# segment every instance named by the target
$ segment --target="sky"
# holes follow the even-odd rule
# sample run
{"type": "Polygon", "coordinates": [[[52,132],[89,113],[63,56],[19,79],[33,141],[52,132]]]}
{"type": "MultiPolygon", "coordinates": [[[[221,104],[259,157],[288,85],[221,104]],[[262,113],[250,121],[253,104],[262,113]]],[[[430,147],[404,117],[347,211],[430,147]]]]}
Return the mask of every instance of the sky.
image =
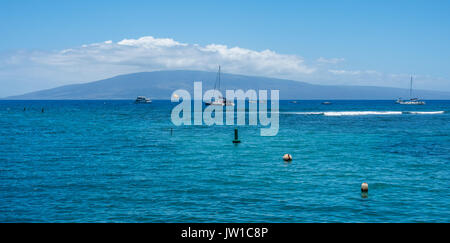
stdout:
{"type": "Polygon", "coordinates": [[[450,91],[450,5],[450,1],[397,0],[393,1],[323,1],[233,1],[138,1],[134,0],[122,1],[95,1],[3,0],[0,5],[0,97],[7,96],[74,83],[83,83],[132,72],[179,69],[215,71],[220,63],[224,72],[291,79],[318,84],[360,85],[399,87],[408,88],[410,74],[415,76],[415,88],[422,89],[450,91]]]}

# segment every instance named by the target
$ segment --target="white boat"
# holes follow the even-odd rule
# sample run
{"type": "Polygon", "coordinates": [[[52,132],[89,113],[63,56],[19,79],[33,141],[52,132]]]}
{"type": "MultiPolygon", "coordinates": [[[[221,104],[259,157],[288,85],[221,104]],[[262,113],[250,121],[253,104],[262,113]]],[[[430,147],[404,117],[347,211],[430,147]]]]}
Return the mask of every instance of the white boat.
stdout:
{"type": "Polygon", "coordinates": [[[205,102],[205,105],[210,106],[208,105],[217,106],[234,106],[234,103],[229,101],[226,101],[226,99],[222,97],[218,99],[213,101],[214,102],[205,102]]]}
{"type": "MultiPolygon", "coordinates": [[[[234,102],[230,101],[227,101],[226,98],[225,98],[221,96],[217,96],[219,97],[211,102],[205,102],[205,105],[210,106],[208,105],[219,106],[234,106],[234,102]]],[[[216,81],[214,86],[214,90],[220,91],[220,83],[221,79],[220,78],[221,72],[221,68],[219,65],[219,69],[216,77],[216,81]]]]}
{"type": "Polygon", "coordinates": [[[150,98],[146,98],[145,96],[138,96],[135,101],[134,103],[137,104],[147,103],[151,103],[152,102],[150,98]]]}
{"type": "Polygon", "coordinates": [[[425,102],[420,100],[417,98],[413,98],[409,100],[402,100],[400,97],[396,102],[396,103],[404,105],[423,105],[427,104],[425,102]]]}
{"type": "Polygon", "coordinates": [[[398,104],[407,105],[425,105],[426,103],[418,98],[412,98],[412,91],[413,78],[411,75],[410,84],[410,96],[411,98],[408,100],[404,100],[401,98],[397,99],[396,103],[398,104]]]}

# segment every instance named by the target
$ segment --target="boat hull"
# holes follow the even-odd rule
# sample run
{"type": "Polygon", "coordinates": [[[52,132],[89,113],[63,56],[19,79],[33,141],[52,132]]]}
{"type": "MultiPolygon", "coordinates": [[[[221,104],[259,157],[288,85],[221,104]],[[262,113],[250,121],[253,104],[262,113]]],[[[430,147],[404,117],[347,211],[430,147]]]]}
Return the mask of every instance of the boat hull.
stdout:
{"type": "Polygon", "coordinates": [[[413,102],[409,101],[411,102],[398,102],[398,104],[405,105],[425,105],[425,102],[421,101],[411,101],[413,102]]]}
{"type": "Polygon", "coordinates": [[[234,103],[228,103],[230,102],[225,103],[219,102],[206,102],[205,105],[208,106],[234,106],[234,103]]]}

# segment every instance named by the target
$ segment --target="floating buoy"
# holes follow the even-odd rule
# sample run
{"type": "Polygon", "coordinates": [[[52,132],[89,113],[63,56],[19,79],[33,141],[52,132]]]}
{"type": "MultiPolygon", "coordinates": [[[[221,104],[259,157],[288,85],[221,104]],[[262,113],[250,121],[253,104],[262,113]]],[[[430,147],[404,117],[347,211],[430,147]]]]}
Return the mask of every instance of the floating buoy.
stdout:
{"type": "Polygon", "coordinates": [[[290,154],[286,154],[283,156],[283,160],[286,161],[291,161],[292,160],[292,156],[290,154]]]}
{"type": "Polygon", "coordinates": [[[44,108],[42,108],[41,112],[44,113],[44,108]]]}
{"type": "Polygon", "coordinates": [[[368,184],[366,183],[362,183],[361,186],[361,192],[368,192],[368,184]]]}

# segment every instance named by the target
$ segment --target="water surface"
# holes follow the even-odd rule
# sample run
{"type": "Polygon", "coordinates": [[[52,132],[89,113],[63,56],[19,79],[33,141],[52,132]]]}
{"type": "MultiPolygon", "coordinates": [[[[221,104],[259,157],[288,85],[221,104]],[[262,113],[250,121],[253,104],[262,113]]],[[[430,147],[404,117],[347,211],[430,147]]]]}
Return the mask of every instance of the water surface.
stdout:
{"type": "Polygon", "coordinates": [[[232,145],[234,126],[186,126],[176,127],[170,122],[171,102],[158,100],[149,105],[135,105],[130,101],[0,101],[0,222],[450,222],[450,101],[428,101],[426,106],[399,106],[390,101],[334,101],[332,105],[321,105],[321,101],[300,101],[296,104],[282,101],[280,107],[280,131],[276,137],[259,137],[260,128],[251,126],[238,127],[242,144],[232,145]],[[360,185],[363,181],[370,183],[367,198],[360,194],[360,185]],[[280,157],[289,152],[295,159],[290,163],[284,163],[280,157]]]}

